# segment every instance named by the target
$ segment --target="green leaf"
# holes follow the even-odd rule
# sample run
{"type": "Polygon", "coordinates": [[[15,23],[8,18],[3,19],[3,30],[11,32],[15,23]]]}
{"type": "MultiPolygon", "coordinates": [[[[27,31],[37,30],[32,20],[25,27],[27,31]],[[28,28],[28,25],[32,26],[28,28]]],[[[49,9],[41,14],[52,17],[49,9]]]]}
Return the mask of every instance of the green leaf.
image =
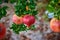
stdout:
{"type": "Polygon", "coordinates": [[[35,9],[35,6],[33,5],[29,5],[29,8],[34,9],[35,9]]]}
{"type": "Polygon", "coordinates": [[[20,31],[25,31],[26,30],[26,26],[24,24],[20,24],[18,25],[14,23],[13,23],[11,28],[9,29],[13,29],[14,32],[18,34],[19,34],[20,31]]]}
{"type": "Polygon", "coordinates": [[[17,1],[15,0],[10,0],[10,3],[15,3],[17,1]]]}
{"type": "Polygon", "coordinates": [[[14,29],[12,30],[17,34],[19,34],[19,32],[29,30],[34,30],[35,29],[35,25],[31,25],[31,27],[30,28],[26,28],[28,27],[23,24],[18,24],[18,25],[14,23],[13,23],[10,29],[14,29]]]}
{"type": "Polygon", "coordinates": [[[3,9],[5,10],[9,8],[7,6],[3,6],[2,10],[3,9]]]}
{"type": "Polygon", "coordinates": [[[39,13],[37,11],[33,11],[32,15],[37,15],[39,13]]]}
{"type": "Polygon", "coordinates": [[[35,26],[36,25],[32,25],[30,28],[30,30],[32,30],[36,29],[35,26]]]}
{"type": "Polygon", "coordinates": [[[0,4],[2,4],[2,0],[0,0],[0,4]]]}
{"type": "Polygon", "coordinates": [[[6,13],[7,6],[3,6],[5,7],[1,7],[0,10],[0,19],[5,16],[6,16],[7,11],[6,13]]]}
{"type": "Polygon", "coordinates": [[[60,1],[58,0],[54,0],[55,3],[58,3],[60,1]]]}
{"type": "Polygon", "coordinates": [[[8,3],[8,0],[4,0],[4,2],[8,3]]]}
{"type": "Polygon", "coordinates": [[[30,2],[30,3],[26,1],[28,0],[17,0],[17,2],[15,6],[15,14],[19,16],[23,15],[30,14],[35,16],[37,12],[35,11],[31,11],[34,10],[35,10],[36,4],[34,1],[35,0],[29,0],[30,2]],[[27,12],[26,7],[27,5],[29,8],[29,10],[27,12]]]}
{"type": "Polygon", "coordinates": [[[49,5],[48,4],[47,9],[49,12],[54,12],[55,10],[55,8],[53,6],[49,5]]]}

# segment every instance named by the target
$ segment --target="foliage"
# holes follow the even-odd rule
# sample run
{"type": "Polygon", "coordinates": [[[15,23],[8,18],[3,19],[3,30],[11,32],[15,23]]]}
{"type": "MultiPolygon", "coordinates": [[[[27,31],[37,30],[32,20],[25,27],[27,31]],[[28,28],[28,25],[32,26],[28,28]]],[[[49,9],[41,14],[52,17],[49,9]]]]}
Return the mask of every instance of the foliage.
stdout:
{"type": "MultiPolygon", "coordinates": [[[[36,5],[36,0],[4,0],[4,2],[5,3],[9,3],[10,2],[12,4],[16,3],[15,7],[14,5],[15,9],[15,14],[18,16],[20,16],[28,14],[35,16],[37,14],[36,5]]],[[[20,31],[30,30],[35,29],[35,26],[33,25],[32,24],[30,28],[27,28],[24,24],[20,24],[18,25],[14,23],[13,23],[11,28],[14,32],[18,34],[20,31]]],[[[7,11],[6,13],[7,6],[3,6],[5,7],[0,7],[0,19],[5,16],[6,16],[7,11]]],[[[2,0],[0,0],[0,4],[4,3],[3,2],[2,0]]]]}
{"type": "Polygon", "coordinates": [[[13,29],[13,31],[17,34],[19,34],[19,32],[24,31],[30,30],[34,30],[35,28],[35,26],[33,25],[29,28],[28,28],[23,24],[18,24],[18,25],[14,23],[13,22],[11,29],[13,29]]]}
{"type": "Polygon", "coordinates": [[[36,6],[36,3],[32,0],[26,1],[28,0],[18,0],[15,6],[15,14],[19,16],[28,14],[32,15],[36,15],[37,14],[37,10],[35,10],[36,6]],[[26,11],[26,6],[29,6],[27,8],[29,9],[27,10],[26,11]]]}
{"type": "Polygon", "coordinates": [[[54,12],[54,17],[60,20],[60,0],[49,0],[49,2],[46,8],[49,12],[54,12]]]}
{"type": "MultiPolygon", "coordinates": [[[[15,3],[17,4],[13,7],[15,7],[15,14],[20,17],[21,16],[27,15],[27,14],[35,16],[37,14],[36,5],[36,1],[34,0],[17,0],[15,3]]],[[[18,25],[13,23],[11,29],[13,29],[14,32],[18,34],[19,32],[29,30],[35,29],[35,26],[33,25],[32,24],[30,28],[26,28],[28,27],[24,25],[26,24],[22,24],[18,25]]],[[[12,0],[12,1],[13,1],[14,0],[12,0]]]]}
{"type": "Polygon", "coordinates": [[[6,12],[7,14],[6,9],[9,7],[5,6],[3,7],[1,7],[0,10],[0,19],[5,16],[6,16],[6,12]]]}
{"type": "Polygon", "coordinates": [[[0,0],[0,5],[2,2],[2,0],[0,0]]]}

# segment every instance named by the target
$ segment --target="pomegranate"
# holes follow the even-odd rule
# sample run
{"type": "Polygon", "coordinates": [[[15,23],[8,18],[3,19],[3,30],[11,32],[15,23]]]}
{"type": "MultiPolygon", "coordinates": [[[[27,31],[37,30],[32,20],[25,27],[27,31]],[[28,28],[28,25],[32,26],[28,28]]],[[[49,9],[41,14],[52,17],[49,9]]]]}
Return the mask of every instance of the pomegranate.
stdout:
{"type": "Polygon", "coordinates": [[[50,27],[52,31],[56,32],[60,32],[60,20],[59,20],[55,18],[53,18],[50,22],[50,27]]]}
{"type": "Polygon", "coordinates": [[[33,24],[35,23],[35,17],[31,15],[25,15],[23,18],[23,23],[28,27],[29,27],[33,24]]]}
{"type": "Polygon", "coordinates": [[[22,19],[23,21],[23,17],[18,17],[17,15],[13,15],[12,21],[16,24],[22,24],[23,23],[22,19]]]}
{"type": "Polygon", "coordinates": [[[0,40],[4,38],[6,34],[6,28],[4,24],[0,23],[0,40]]]}

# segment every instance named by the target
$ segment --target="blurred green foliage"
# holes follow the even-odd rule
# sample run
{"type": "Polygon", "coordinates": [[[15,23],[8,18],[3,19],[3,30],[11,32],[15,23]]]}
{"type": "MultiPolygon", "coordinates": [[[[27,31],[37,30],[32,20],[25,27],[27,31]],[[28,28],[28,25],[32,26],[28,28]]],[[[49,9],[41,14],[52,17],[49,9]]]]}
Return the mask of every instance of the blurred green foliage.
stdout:
{"type": "Polygon", "coordinates": [[[4,7],[0,7],[0,19],[5,16],[6,16],[6,12],[7,14],[6,9],[9,7],[6,6],[2,6],[4,7]]]}
{"type": "Polygon", "coordinates": [[[60,20],[60,0],[49,0],[49,4],[48,2],[46,9],[50,12],[54,12],[54,17],[60,20]]]}

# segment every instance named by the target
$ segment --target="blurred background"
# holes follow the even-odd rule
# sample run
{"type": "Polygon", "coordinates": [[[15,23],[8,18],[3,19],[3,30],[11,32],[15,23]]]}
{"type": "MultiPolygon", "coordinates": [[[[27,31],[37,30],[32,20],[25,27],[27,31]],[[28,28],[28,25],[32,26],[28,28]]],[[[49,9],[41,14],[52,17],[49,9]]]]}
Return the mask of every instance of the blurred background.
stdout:
{"type": "MultiPolygon", "coordinates": [[[[30,4],[27,3],[29,0],[23,0],[23,1],[22,0],[0,0],[0,22],[3,23],[5,26],[6,27],[6,34],[4,38],[0,40],[60,40],[60,33],[57,33],[53,31],[50,29],[50,22],[52,18],[54,18],[54,13],[56,13],[57,12],[57,10],[59,11],[59,16],[60,16],[60,0],[57,1],[57,0],[34,0],[32,1],[32,0],[30,0],[32,3],[30,4]],[[28,9],[32,11],[37,10],[37,14],[36,14],[36,11],[34,13],[31,14],[36,16],[36,20],[34,24],[35,25],[35,29],[34,30],[28,30],[26,31],[24,30],[24,31],[19,32],[19,34],[16,34],[18,31],[17,32],[15,30],[17,30],[17,28],[14,29],[14,28],[10,29],[10,27],[12,26],[13,23],[12,18],[15,13],[16,15],[21,16],[22,15],[23,16],[24,15],[23,12],[26,13],[26,10],[28,10],[28,9]],[[22,6],[18,6],[18,5],[21,5],[21,3],[18,2],[22,1],[22,4],[25,4],[25,1],[26,1],[26,3],[29,7],[33,9],[30,9],[27,7],[27,9],[26,10],[22,8],[25,8],[26,5],[24,5],[24,6],[22,5],[22,6]],[[21,8],[22,11],[21,11],[21,14],[17,14],[20,13],[19,11],[20,11],[19,7],[21,8]],[[1,11],[1,9],[3,9],[3,12],[1,11]],[[54,9],[57,8],[57,10],[54,9]],[[55,4],[57,5],[55,6],[55,4]],[[15,7],[16,5],[17,7],[15,7]],[[49,6],[48,8],[47,6],[49,6]],[[53,5],[51,6],[51,5],[53,5]],[[34,9],[34,8],[36,8],[34,9]],[[5,10],[5,9],[7,9],[5,10]],[[3,13],[1,14],[1,13],[3,13]],[[5,14],[7,14],[5,15],[5,14]],[[35,2],[35,3],[34,3],[35,2]],[[54,2],[55,2],[55,3],[54,2]],[[51,4],[50,4],[51,3],[51,4]],[[31,6],[30,6],[31,5],[31,6]],[[4,7],[4,8],[3,8],[4,7]],[[19,10],[18,9],[19,9],[19,10]],[[13,31],[14,30],[14,31],[13,31]],[[16,33],[15,32],[16,32],[16,33]]],[[[16,25],[13,25],[13,27],[15,27],[16,25]]],[[[28,12],[28,13],[31,13],[31,12],[28,12]]],[[[56,14],[55,14],[56,15],[56,14]]],[[[60,27],[59,28],[60,28],[60,27]]],[[[22,29],[23,30],[23,29],[22,29]]],[[[1,35],[1,34],[0,35],[1,35]]]]}

